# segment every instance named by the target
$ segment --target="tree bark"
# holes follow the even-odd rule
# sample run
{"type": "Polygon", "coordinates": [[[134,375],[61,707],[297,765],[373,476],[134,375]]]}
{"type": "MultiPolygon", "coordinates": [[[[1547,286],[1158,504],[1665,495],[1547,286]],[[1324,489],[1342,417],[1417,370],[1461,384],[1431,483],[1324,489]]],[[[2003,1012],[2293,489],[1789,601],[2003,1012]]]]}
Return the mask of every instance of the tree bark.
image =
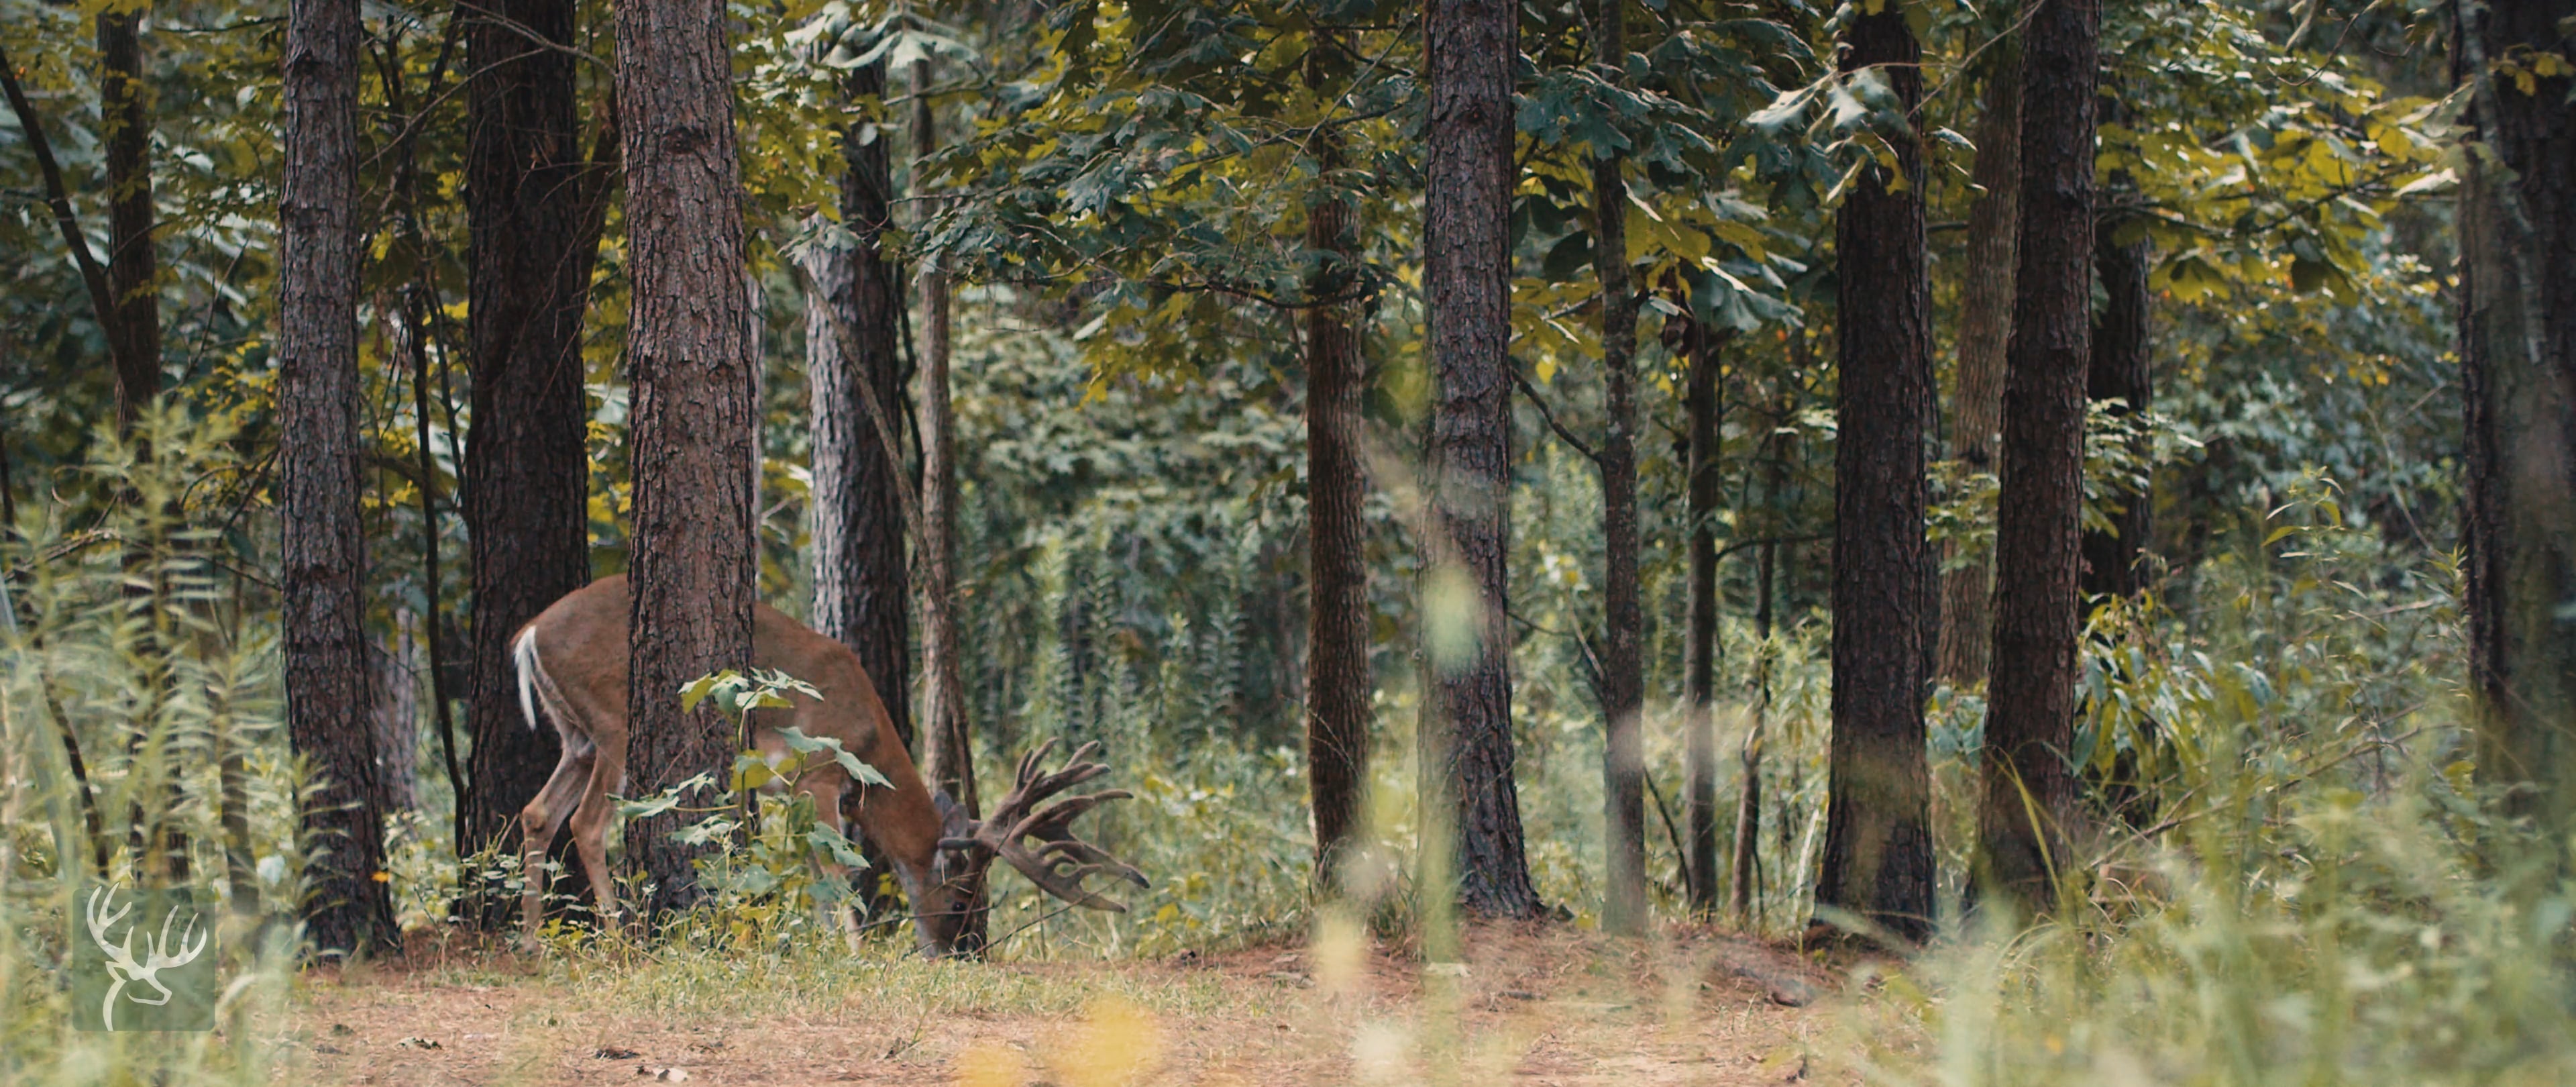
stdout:
{"type": "MultiPolygon", "coordinates": [[[[1832,595],[1832,722],[1826,843],[1815,895],[1819,910],[1841,909],[1900,939],[1919,942],[1930,934],[1934,857],[1928,822],[1930,791],[1923,709],[1932,658],[1935,582],[1924,531],[1927,501],[1925,441],[1934,410],[1920,144],[1909,132],[1881,132],[1896,156],[1898,174],[1867,166],[1838,214],[1838,424],[1832,595]]],[[[1846,73],[1874,69],[1887,80],[1910,115],[1921,96],[1920,51],[1900,9],[1890,7],[1852,22],[1841,57],[1846,73]]]]}
{"type": "Polygon", "coordinates": [[[2097,0],[2032,0],[2024,34],[2022,147],[2015,306],[2007,352],[1996,556],[1995,626],[1979,813],[1983,879],[2033,910],[2046,907],[2053,873],[2076,827],[2075,779],[2067,763],[2075,706],[2082,446],[2090,349],[2089,294],[2092,264],[2098,13],[2097,0]]]}
{"type": "MultiPolygon", "coordinates": [[[[1979,192],[1969,211],[1960,311],[1949,455],[1976,472],[1995,472],[2003,392],[2005,356],[2014,303],[2018,208],[2021,74],[2018,37],[2008,37],[1994,45],[1998,55],[1988,75],[1974,136],[1977,150],[1970,179],[1979,192]]],[[[1962,687],[1986,681],[1992,634],[1992,554],[1987,552],[1952,566],[1942,575],[1938,659],[1939,677],[1962,687]]]]}
{"type": "MultiPolygon", "coordinates": [[[[1607,431],[1599,456],[1603,495],[1604,603],[1600,694],[1605,718],[1604,783],[1606,870],[1603,929],[1615,935],[1643,935],[1648,922],[1644,866],[1644,816],[1642,610],[1640,599],[1635,395],[1633,363],[1638,302],[1632,289],[1624,227],[1628,204],[1623,155],[1596,147],[1592,167],[1595,265],[1602,294],[1602,335],[1607,431]]],[[[1596,57],[1604,78],[1616,85],[1624,73],[1624,0],[1601,0],[1594,26],[1596,57]]]]}
{"type": "MultiPolygon", "coordinates": [[[[924,773],[934,787],[946,791],[972,819],[981,817],[959,641],[959,612],[955,557],[955,525],[958,496],[954,425],[950,385],[952,297],[949,275],[939,258],[927,258],[920,272],[923,320],[918,433],[921,446],[921,512],[923,664],[926,692],[923,720],[926,731],[924,773]]],[[[924,163],[940,148],[932,97],[933,65],[926,57],[912,67],[913,125],[917,159],[924,163]]],[[[957,946],[979,948],[985,945],[987,913],[975,912],[957,946]]],[[[980,904],[985,891],[980,885],[973,890],[973,901],[980,904]]],[[[917,164],[914,185],[925,189],[917,164]]]]}
{"type": "Polygon", "coordinates": [[[1362,841],[1373,713],[1361,401],[1365,380],[1361,338],[1348,297],[1358,282],[1353,207],[1334,174],[1343,167],[1337,135],[1320,136],[1320,186],[1309,207],[1305,242],[1315,262],[1306,284],[1309,305],[1303,312],[1307,373],[1306,414],[1309,575],[1306,734],[1311,807],[1317,846],[1314,877],[1319,894],[1339,891],[1342,860],[1362,841]]]}
{"type": "MultiPolygon", "coordinates": [[[[2144,236],[2124,245],[2114,238],[2126,224],[2118,215],[2105,216],[2096,233],[2095,267],[2107,303],[2093,329],[2087,380],[2087,398],[2094,401],[2117,399],[2123,403],[2110,412],[2123,417],[2149,408],[2152,398],[2151,346],[2150,243],[2144,236]]],[[[2085,533],[2082,539],[2083,595],[2133,596],[2142,587],[2137,564],[2141,547],[2150,529],[2150,494],[2125,492],[2117,497],[2121,509],[2111,515],[2112,531],[2085,533]]]]}
{"type": "MultiPolygon", "coordinates": [[[[495,0],[486,16],[466,15],[468,125],[465,197],[469,228],[468,326],[472,416],[461,485],[471,564],[473,613],[467,693],[471,751],[458,846],[460,860],[494,848],[514,853],[518,813],[548,777],[559,755],[553,727],[522,720],[509,644],[526,621],[590,580],[587,423],[581,336],[616,149],[614,113],[600,135],[598,162],[581,157],[574,56],[530,42],[530,37],[570,49],[576,33],[572,0],[495,0]]],[[[484,896],[466,912],[494,931],[516,923],[517,897],[507,893],[484,896]]]]}
{"type": "Polygon", "coordinates": [[[1688,459],[1687,507],[1688,621],[1685,661],[1686,736],[1685,740],[1688,900],[1694,914],[1712,914],[1718,908],[1717,850],[1718,846],[1717,751],[1715,692],[1719,621],[1715,516],[1722,498],[1722,390],[1718,344],[1722,338],[1695,320],[1680,316],[1669,320],[1686,322],[1680,342],[1689,366],[1686,388],[1688,459]]]}
{"type": "Polygon", "coordinates": [[[119,430],[128,430],[160,389],[162,336],[158,318],[157,259],[153,237],[156,216],[150,160],[153,112],[152,96],[144,78],[140,30],[142,10],[103,13],[97,18],[105,173],[109,194],[110,244],[106,273],[114,301],[115,320],[105,323],[116,371],[116,408],[119,430]]]}
{"type": "MultiPolygon", "coordinates": [[[[820,248],[808,265],[820,295],[809,299],[806,343],[812,413],[813,626],[851,648],[885,699],[888,712],[907,747],[915,738],[910,706],[909,592],[901,488],[908,486],[897,435],[902,373],[897,351],[902,310],[897,271],[881,250],[881,237],[890,224],[891,180],[887,141],[869,125],[855,122],[843,135],[846,160],[840,191],[842,223],[858,240],[855,248],[820,248]],[[833,327],[834,311],[851,334],[846,343],[833,327]]],[[[884,97],[886,72],[882,62],[853,70],[846,91],[854,103],[877,103],[884,97]]]]}
{"type": "MultiPolygon", "coordinates": [[[[1460,905],[1487,917],[1535,917],[1541,906],[1528,875],[1515,787],[1509,675],[1510,632],[1506,621],[1509,451],[1509,205],[1513,174],[1516,7],[1501,0],[1426,0],[1424,32],[1429,115],[1426,126],[1425,268],[1431,358],[1437,384],[1426,457],[1435,531],[1446,535],[1431,550],[1453,553],[1455,574],[1430,573],[1432,580],[1462,574],[1473,599],[1464,600],[1467,649],[1453,658],[1439,645],[1427,646],[1432,680],[1421,737],[1425,812],[1455,820],[1448,851],[1460,905]]],[[[1451,620],[1426,615],[1427,626],[1451,620]]]]}
{"type": "Polygon", "coordinates": [[[2480,706],[2479,773],[2490,783],[2517,786],[2513,808],[2562,833],[2576,816],[2576,647],[2562,606],[2576,591],[2576,277],[2566,255],[2576,248],[2576,117],[2566,108],[2570,78],[2540,79],[2528,94],[2493,73],[2491,65],[2517,47],[2576,55],[2569,0],[2473,0],[2453,6],[2453,80],[2475,88],[2466,120],[2475,128],[2460,195],[2461,305],[2459,327],[2466,429],[2467,497],[2463,513],[2471,678],[2480,706]]]}
{"type": "MultiPolygon", "coordinates": [[[[683,714],[677,696],[682,685],[713,670],[748,668],[757,582],[753,529],[754,356],[745,272],[745,237],[724,19],[703,0],[633,0],[617,7],[618,99],[626,173],[632,316],[628,356],[633,385],[629,453],[633,481],[629,795],[652,796],[704,772],[723,782],[736,737],[710,705],[683,714]]],[[[700,899],[693,861],[707,849],[675,842],[670,835],[694,817],[677,810],[628,822],[625,868],[651,882],[646,909],[657,918],[700,899]]]]}
{"type": "Polygon", "coordinates": [[[309,895],[303,910],[310,938],[320,955],[349,955],[394,946],[396,934],[386,882],[373,729],[369,728],[372,670],[364,628],[356,294],[360,278],[359,237],[353,220],[357,198],[356,107],[360,24],[357,0],[294,0],[289,9],[284,52],[284,175],[280,210],[278,388],[285,693],[290,741],[315,780],[300,806],[309,895]]]}

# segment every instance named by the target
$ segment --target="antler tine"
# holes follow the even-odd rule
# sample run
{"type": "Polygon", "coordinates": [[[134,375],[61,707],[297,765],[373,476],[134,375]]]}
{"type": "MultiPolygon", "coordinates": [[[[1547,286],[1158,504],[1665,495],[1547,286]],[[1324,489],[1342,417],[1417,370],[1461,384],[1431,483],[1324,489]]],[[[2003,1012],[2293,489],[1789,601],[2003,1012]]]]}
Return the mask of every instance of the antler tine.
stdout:
{"type": "Polygon", "coordinates": [[[1113,912],[1125,912],[1125,905],[1083,888],[1083,881],[1092,875],[1111,875],[1142,886],[1151,886],[1142,873],[1098,847],[1076,838],[1069,827],[1074,819],[1105,802],[1133,795],[1120,789],[1057,798],[1066,790],[1109,772],[1110,766],[1089,760],[1102,748],[1097,740],[1080,744],[1056,771],[1045,771],[1045,762],[1057,743],[1051,738],[1024,755],[1018,765],[1014,787],[967,838],[942,839],[941,847],[979,849],[1007,861],[1048,893],[1076,905],[1113,912]],[[1033,839],[1038,843],[1034,851],[1026,841],[1033,839]]]}

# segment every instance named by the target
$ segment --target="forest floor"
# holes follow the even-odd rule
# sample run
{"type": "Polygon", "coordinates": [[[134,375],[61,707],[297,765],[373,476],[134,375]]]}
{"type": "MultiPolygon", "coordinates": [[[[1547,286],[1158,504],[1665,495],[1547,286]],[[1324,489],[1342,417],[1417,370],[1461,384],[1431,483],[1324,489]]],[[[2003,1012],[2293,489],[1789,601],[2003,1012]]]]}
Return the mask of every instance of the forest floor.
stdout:
{"type": "Polygon", "coordinates": [[[1375,948],[1338,955],[1297,944],[1129,961],[927,964],[912,960],[701,956],[681,966],[655,960],[630,966],[531,959],[500,951],[418,947],[402,960],[307,976],[294,1000],[285,1081],[347,1084],[870,1083],[998,1087],[1222,1084],[1721,1085],[1777,1083],[1805,1078],[1809,1044],[1833,1022],[1825,997],[1840,986],[1827,972],[1782,949],[1710,932],[1672,931],[1653,941],[1629,944],[1557,927],[1473,929],[1467,965],[1440,970],[1375,948]]]}

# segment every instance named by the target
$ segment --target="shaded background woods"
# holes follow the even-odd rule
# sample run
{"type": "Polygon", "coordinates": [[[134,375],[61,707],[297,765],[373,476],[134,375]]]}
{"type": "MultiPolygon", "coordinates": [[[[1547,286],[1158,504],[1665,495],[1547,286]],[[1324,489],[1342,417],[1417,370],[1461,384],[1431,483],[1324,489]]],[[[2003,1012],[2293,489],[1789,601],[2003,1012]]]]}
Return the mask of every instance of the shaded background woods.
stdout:
{"type": "MultiPolygon", "coordinates": [[[[1400,931],[1459,882],[1470,910],[1625,927],[1698,914],[1777,934],[1827,915],[1919,938],[1980,867],[2044,900],[2041,846],[2063,874],[2206,814],[2217,798],[2319,779],[2383,801],[2411,789],[2410,765],[2539,774],[2556,750],[2475,753],[2456,689],[2477,646],[2484,685],[2556,691],[2557,665],[2526,665],[2530,621],[2463,642],[2460,593],[2497,590],[2552,498],[2491,493],[2518,357],[2564,358],[2563,305],[2462,309],[2461,238],[2487,284],[2541,276],[2514,231],[2457,211],[2498,175],[2463,173],[2463,125],[2498,133],[2528,184],[2564,182],[2564,26],[2506,4],[2472,64],[2436,5],[2221,4],[1889,5],[1059,4],[743,8],[674,46],[643,5],[517,0],[490,7],[117,5],[103,16],[12,0],[1,23],[15,123],[0,129],[0,244],[21,257],[0,292],[0,481],[28,662],[9,678],[19,757],[67,784],[10,816],[24,864],[160,871],[210,884],[242,910],[309,910],[324,948],[505,919],[517,812],[556,754],[517,718],[507,636],[559,594],[609,572],[689,587],[691,640],[635,671],[639,703],[728,658],[754,594],[857,649],[920,753],[958,793],[1041,738],[1102,739],[1140,802],[1104,813],[1101,840],[1158,877],[1129,914],[1051,920],[1047,954],[1124,953],[1304,931],[1319,875],[1400,931]],[[330,14],[347,147],[325,163],[292,42],[330,14]],[[303,733],[295,673],[328,610],[343,731],[303,733]],[[315,306],[345,315],[338,370],[304,366],[315,306]],[[694,76],[685,102],[616,83],[642,60],[694,76]],[[1993,820],[2024,785],[2056,819],[2034,836],[1993,820]],[[305,249],[303,209],[347,219],[346,251],[305,249]],[[337,505],[327,542],[296,509],[311,486],[337,505]],[[2491,532],[2459,569],[2461,501],[2491,532]],[[313,848],[382,838],[382,864],[313,848]]],[[[721,767],[722,744],[671,719],[639,726],[672,778],[721,767]]],[[[712,881],[700,892],[800,933],[799,885],[712,881]]],[[[995,931],[1038,918],[1036,896],[1004,879],[995,931]]],[[[2564,232],[2547,188],[2493,206],[2564,232]]],[[[685,856],[651,872],[685,906],[685,856]]]]}

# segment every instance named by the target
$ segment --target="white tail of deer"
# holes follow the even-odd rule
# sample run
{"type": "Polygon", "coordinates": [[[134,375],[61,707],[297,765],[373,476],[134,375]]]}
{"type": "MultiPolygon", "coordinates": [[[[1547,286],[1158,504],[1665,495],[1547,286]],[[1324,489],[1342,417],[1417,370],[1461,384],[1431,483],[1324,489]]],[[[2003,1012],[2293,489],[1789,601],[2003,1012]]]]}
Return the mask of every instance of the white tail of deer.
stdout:
{"type": "MultiPolygon", "coordinates": [[[[960,943],[981,903],[984,876],[994,858],[1007,860],[1044,890],[1079,906],[1123,912],[1125,906],[1085,889],[1084,879],[1101,874],[1148,886],[1141,872],[1071,834],[1071,821],[1102,802],[1131,795],[1120,789],[1070,797],[1039,811],[1039,805],[1072,786],[1107,773],[1107,766],[1086,761],[1098,745],[1083,745],[1060,771],[1043,774],[1041,763],[1052,742],[1023,757],[1014,789],[980,822],[924,785],[867,675],[849,649],[763,605],[756,610],[752,664],[810,683],[822,696],[792,695],[792,709],[754,711],[754,742],[775,760],[788,754],[779,729],[792,726],[811,738],[830,739],[883,774],[891,786],[862,785],[830,759],[799,770],[791,787],[813,797],[817,817],[845,833],[851,820],[888,858],[914,909],[915,934],[922,951],[943,955],[978,951],[960,943]]],[[[543,866],[554,839],[568,822],[603,925],[617,916],[617,897],[607,864],[604,838],[626,778],[629,589],[625,577],[613,575],[568,595],[531,621],[511,642],[522,707],[532,729],[552,720],[563,750],[553,775],[523,810],[523,936],[533,944],[542,925],[543,866]]],[[[827,879],[847,881],[847,870],[827,857],[816,858],[827,879]]],[[[839,921],[855,945],[856,920],[845,904],[839,921]]]]}

